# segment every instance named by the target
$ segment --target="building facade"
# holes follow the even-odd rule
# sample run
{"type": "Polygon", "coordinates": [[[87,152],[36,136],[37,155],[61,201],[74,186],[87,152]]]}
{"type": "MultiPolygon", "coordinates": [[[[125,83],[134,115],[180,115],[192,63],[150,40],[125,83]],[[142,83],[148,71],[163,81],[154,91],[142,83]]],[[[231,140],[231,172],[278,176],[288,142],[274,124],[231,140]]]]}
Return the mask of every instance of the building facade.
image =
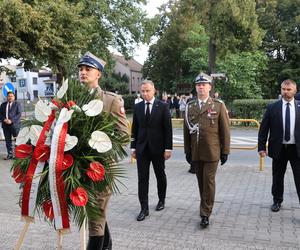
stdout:
{"type": "Polygon", "coordinates": [[[142,69],[143,65],[139,63],[135,60],[134,59],[126,60],[124,56],[113,54],[112,56],[115,61],[114,73],[118,75],[122,76],[126,75],[129,80],[128,87],[129,93],[138,93],[140,88],[141,82],[142,84],[143,78],[142,69]]]}

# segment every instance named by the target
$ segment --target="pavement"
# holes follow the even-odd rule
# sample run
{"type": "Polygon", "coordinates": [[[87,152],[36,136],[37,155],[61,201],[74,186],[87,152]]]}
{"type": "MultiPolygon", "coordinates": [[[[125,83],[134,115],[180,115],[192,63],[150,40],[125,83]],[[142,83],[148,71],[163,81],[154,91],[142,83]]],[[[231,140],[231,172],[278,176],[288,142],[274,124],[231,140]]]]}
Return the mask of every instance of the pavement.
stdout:
{"type": "MultiPolygon", "coordinates": [[[[140,209],[137,194],[137,178],[136,167],[128,158],[121,164],[127,170],[127,178],[122,180],[124,186],[120,185],[120,193],[112,197],[109,207],[108,221],[113,239],[113,249],[118,250],[139,249],[144,250],[153,249],[157,250],[164,249],[180,250],[189,249],[235,250],[240,249],[300,249],[300,206],[296,192],[291,168],[289,166],[285,178],[285,185],[284,202],[281,210],[277,213],[270,212],[271,198],[271,168],[269,164],[264,171],[260,172],[257,165],[249,165],[229,160],[225,165],[218,168],[216,180],[217,186],[215,204],[208,229],[201,229],[199,225],[199,194],[195,175],[188,173],[188,166],[183,160],[169,160],[166,164],[166,170],[168,181],[166,208],[158,212],[154,210],[157,202],[156,182],[153,171],[151,169],[149,196],[150,214],[143,222],[137,222],[136,218],[140,209]]],[[[12,161],[4,161],[4,142],[0,142],[0,219],[1,223],[0,232],[0,250],[13,249],[24,225],[20,220],[20,209],[18,205],[18,198],[19,190],[9,173],[12,161]]],[[[57,248],[57,235],[52,226],[36,217],[36,222],[30,226],[25,238],[22,249],[27,250],[51,250],[57,248]]],[[[73,233],[63,236],[63,249],[74,250],[79,249],[80,242],[78,229],[74,225],[70,226],[73,233]]]]}

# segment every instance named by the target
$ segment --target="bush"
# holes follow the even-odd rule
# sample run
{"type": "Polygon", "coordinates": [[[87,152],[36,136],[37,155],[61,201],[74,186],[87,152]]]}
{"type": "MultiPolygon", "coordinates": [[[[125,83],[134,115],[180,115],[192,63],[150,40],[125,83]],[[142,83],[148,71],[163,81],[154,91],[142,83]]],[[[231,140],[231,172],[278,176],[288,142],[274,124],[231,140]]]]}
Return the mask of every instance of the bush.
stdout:
{"type": "Polygon", "coordinates": [[[233,101],[231,108],[232,108],[232,114],[233,118],[242,119],[254,119],[260,122],[265,112],[266,108],[268,104],[277,101],[277,99],[238,99],[233,101]]]}
{"type": "Polygon", "coordinates": [[[134,101],[136,97],[136,95],[134,94],[124,94],[126,95],[122,95],[122,97],[124,101],[124,105],[126,112],[126,113],[131,112],[132,112],[132,111],[134,107],[134,101]]]}

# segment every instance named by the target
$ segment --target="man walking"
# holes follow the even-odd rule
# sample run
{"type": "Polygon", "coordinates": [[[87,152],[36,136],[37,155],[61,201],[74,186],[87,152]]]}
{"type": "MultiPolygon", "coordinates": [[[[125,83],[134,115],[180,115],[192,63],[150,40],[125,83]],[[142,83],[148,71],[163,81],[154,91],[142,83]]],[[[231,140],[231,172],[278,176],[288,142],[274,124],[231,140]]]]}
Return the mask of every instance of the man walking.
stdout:
{"type": "MultiPolygon", "coordinates": [[[[99,81],[102,75],[103,70],[106,63],[89,52],[87,52],[80,60],[78,65],[79,69],[79,74],[80,82],[86,85],[91,89],[96,90],[99,98],[103,101],[103,111],[110,113],[117,118],[116,123],[116,129],[120,131],[129,136],[128,133],[128,125],[123,105],[123,101],[121,97],[113,93],[104,91],[99,87],[99,81]]],[[[106,220],[106,213],[109,200],[111,196],[111,191],[108,187],[106,190],[98,194],[97,200],[99,204],[99,209],[101,212],[99,218],[88,219],[89,229],[89,240],[87,250],[101,250],[112,249],[112,243],[108,226],[106,220]]]]}
{"type": "Polygon", "coordinates": [[[224,103],[216,99],[210,98],[209,95],[211,88],[211,77],[202,73],[196,77],[195,82],[196,86],[197,98],[193,99],[187,104],[184,125],[184,148],[187,161],[192,161],[196,173],[201,200],[200,205],[200,215],[201,219],[200,226],[204,228],[209,225],[209,218],[211,214],[214,203],[215,191],[215,177],[219,160],[221,160],[221,165],[223,165],[227,160],[229,152],[230,142],[230,131],[228,114],[224,103]]]}
{"type": "Polygon", "coordinates": [[[21,104],[16,101],[15,100],[15,96],[13,92],[8,92],[7,95],[7,101],[1,104],[0,109],[0,119],[2,123],[2,126],[6,144],[7,151],[7,155],[4,159],[6,160],[11,159],[13,159],[14,156],[13,151],[14,151],[12,143],[12,137],[16,138],[18,134],[20,129],[20,120],[22,112],[21,104]]]}
{"type": "Polygon", "coordinates": [[[290,162],[292,169],[297,192],[299,200],[300,202],[300,122],[300,102],[294,99],[294,97],[297,91],[297,85],[293,80],[287,79],[281,83],[281,94],[282,98],[276,102],[268,105],[268,106],[260,126],[258,137],[258,151],[260,156],[264,157],[267,155],[272,158],[272,188],[273,204],[271,207],[272,212],[278,212],[280,209],[283,201],[284,183],[284,177],[286,170],[288,161],[290,162]],[[266,148],[267,138],[268,140],[268,153],[266,148]]]}
{"type": "Polygon", "coordinates": [[[144,101],[135,105],[133,118],[132,131],[132,140],[131,145],[132,153],[132,157],[137,159],[138,183],[138,195],[141,207],[141,210],[137,218],[138,222],[144,220],[149,214],[148,196],[149,184],[149,171],[150,163],[152,163],[157,181],[158,197],[159,201],[156,207],[156,211],[164,210],[167,185],[167,181],[165,171],[165,160],[167,160],[171,157],[172,143],[172,124],[168,104],[161,101],[154,97],[155,93],[154,83],[149,80],[143,80],[141,87],[141,91],[144,101]]]}

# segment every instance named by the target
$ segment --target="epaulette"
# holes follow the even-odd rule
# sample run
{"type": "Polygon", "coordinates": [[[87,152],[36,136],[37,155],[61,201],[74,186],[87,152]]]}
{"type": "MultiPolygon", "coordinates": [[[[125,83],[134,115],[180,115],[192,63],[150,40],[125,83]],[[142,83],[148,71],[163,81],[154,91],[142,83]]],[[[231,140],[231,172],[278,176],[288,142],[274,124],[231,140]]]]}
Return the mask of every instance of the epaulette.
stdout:
{"type": "Polygon", "coordinates": [[[219,99],[213,98],[213,101],[221,103],[225,103],[223,101],[219,99]]]}
{"type": "Polygon", "coordinates": [[[119,95],[113,92],[108,91],[104,91],[105,94],[113,96],[119,96],[119,95]]]}
{"type": "Polygon", "coordinates": [[[188,105],[192,104],[196,102],[199,102],[197,101],[199,100],[194,98],[190,100],[187,104],[188,105]]]}

